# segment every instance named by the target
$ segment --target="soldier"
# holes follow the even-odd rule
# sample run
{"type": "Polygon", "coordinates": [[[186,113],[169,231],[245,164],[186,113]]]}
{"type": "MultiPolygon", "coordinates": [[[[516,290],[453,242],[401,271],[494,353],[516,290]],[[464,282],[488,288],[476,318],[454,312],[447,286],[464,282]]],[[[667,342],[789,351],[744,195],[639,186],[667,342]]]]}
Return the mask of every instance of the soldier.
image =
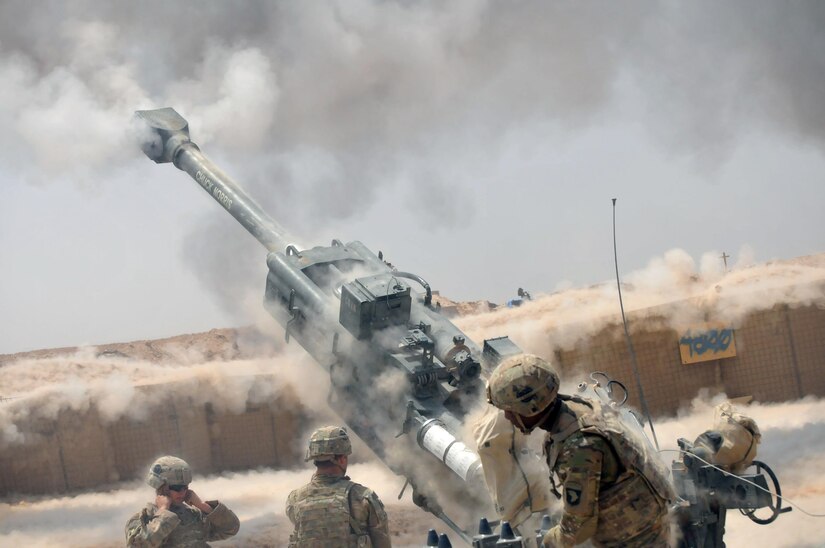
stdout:
{"type": "Polygon", "coordinates": [[[235,535],[239,531],[240,523],[236,515],[223,504],[217,501],[204,501],[188,487],[192,478],[191,469],[185,461],[173,456],[163,456],[156,460],[150,468],[147,478],[147,483],[156,490],[156,498],[154,503],[147,503],[144,509],[132,516],[127,523],[126,530],[127,546],[139,548],[174,547],[197,548],[208,547],[207,541],[221,540],[235,535]]]}
{"type": "Polygon", "coordinates": [[[362,547],[391,548],[387,517],[382,503],[373,491],[351,480],[346,474],[348,457],[352,452],[351,443],[345,428],[335,426],[327,426],[317,429],[311,436],[305,461],[313,460],[317,470],[308,484],[291,492],[287,498],[286,513],[295,528],[290,537],[289,548],[337,548],[362,547]]]}
{"type": "Polygon", "coordinates": [[[487,387],[488,402],[505,412],[505,417],[526,434],[538,427],[546,431],[545,452],[554,485],[553,491],[559,498],[558,485],[563,489],[563,512],[560,522],[547,533],[543,540],[545,547],[569,547],[589,540],[596,546],[665,547],[669,545],[670,532],[668,505],[673,496],[666,469],[656,455],[649,452],[637,433],[622,423],[617,413],[595,401],[559,394],[559,377],[551,365],[540,357],[523,354],[504,360],[491,374],[487,387]]]}

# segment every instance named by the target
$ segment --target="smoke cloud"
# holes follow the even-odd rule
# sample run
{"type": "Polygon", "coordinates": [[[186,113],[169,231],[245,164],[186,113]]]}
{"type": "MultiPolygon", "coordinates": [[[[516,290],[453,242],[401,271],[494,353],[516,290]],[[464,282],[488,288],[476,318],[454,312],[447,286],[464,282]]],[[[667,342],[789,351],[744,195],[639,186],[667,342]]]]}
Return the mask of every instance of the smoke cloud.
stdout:
{"type": "Polygon", "coordinates": [[[230,362],[206,360],[198,349],[170,348],[171,358],[160,361],[136,360],[122,355],[101,353],[91,346],[68,355],[59,355],[52,358],[23,358],[3,365],[0,369],[4,400],[0,406],[0,448],[26,443],[33,434],[26,432],[28,423],[39,420],[55,421],[63,410],[86,412],[93,408],[103,424],[109,424],[119,419],[144,420],[160,405],[166,405],[170,397],[179,399],[183,397],[193,405],[211,404],[217,412],[243,413],[249,404],[265,404],[284,394],[293,395],[306,406],[321,410],[311,416],[330,417],[329,411],[325,413],[328,381],[323,371],[300,349],[291,347],[273,356],[250,359],[237,359],[230,362]]]}
{"type": "MultiPolygon", "coordinates": [[[[607,108],[632,102],[633,117],[674,153],[717,166],[751,132],[773,132],[822,148],[825,113],[819,98],[825,83],[825,39],[820,35],[825,12],[817,1],[784,6],[769,2],[622,3],[621,7],[601,3],[493,2],[328,2],[311,4],[246,2],[242,10],[223,4],[145,2],[132,6],[103,6],[91,1],[31,5],[17,0],[0,5],[0,123],[6,129],[0,143],[0,159],[16,176],[41,185],[60,180],[92,188],[142,159],[125,129],[134,109],[174,105],[190,122],[194,138],[249,189],[277,219],[308,237],[364,209],[382,193],[395,193],[428,226],[458,227],[473,219],[483,197],[472,191],[496,166],[501,150],[535,149],[535,137],[596,125],[607,108]]],[[[244,236],[226,231],[232,220],[209,219],[197,231],[212,234],[210,248],[187,253],[193,269],[210,288],[231,293],[214,279],[213,264],[234,265],[234,272],[219,268],[221,279],[256,288],[260,262],[236,251],[244,236]]],[[[237,312],[239,300],[226,297],[221,304],[237,312]]]]}
{"type": "MultiPolygon", "coordinates": [[[[6,2],[0,10],[0,72],[5,83],[0,116],[10,130],[3,139],[5,155],[23,151],[43,168],[66,170],[100,168],[122,148],[124,122],[135,108],[174,104],[197,128],[197,141],[225,148],[270,171],[278,165],[289,192],[317,191],[332,175],[344,188],[370,196],[384,179],[390,183],[405,174],[427,174],[443,146],[469,139],[481,143],[524,123],[586,124],[629,86],[645,97],[653,110],[666,106],[670,116],[647,115],[645,119],[655,129],[673,132],[672,142],[689,150],[722,150],[749,129],[770,129],[822,144],[825,114],[817,97],[825,82],[821,60],[825,42],[819,31],[825,12],[817,2],[801,2],[789,7],[767,2],[660,4],[633,2],[613,7],[595,3],[519,2],[507,5],[485,2],[432,3],[370,2],[341,3],[330,1],[310,6],[251,2],[242,11],[225,5],[143,3],[139,6],[101,6],[91,2],[32,7],[23,2],[6,2]]],[[[339,217],[350,214],[350,205],[330,199],[327,212],[339,217]]]]}

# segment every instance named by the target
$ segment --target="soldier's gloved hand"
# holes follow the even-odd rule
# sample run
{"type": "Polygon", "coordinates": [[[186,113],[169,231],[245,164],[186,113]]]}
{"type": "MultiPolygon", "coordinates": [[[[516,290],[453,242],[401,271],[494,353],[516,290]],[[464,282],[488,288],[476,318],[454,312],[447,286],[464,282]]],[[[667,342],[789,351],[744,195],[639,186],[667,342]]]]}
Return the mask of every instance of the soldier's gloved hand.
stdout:
{"type": "Polygon", "coordinates": [[[544,548],[561,548],[564,546],[562,542],[561,531],[560,527],[556,525],[549,530],[547,534],[543,537],[542,542],[544,548]]]}

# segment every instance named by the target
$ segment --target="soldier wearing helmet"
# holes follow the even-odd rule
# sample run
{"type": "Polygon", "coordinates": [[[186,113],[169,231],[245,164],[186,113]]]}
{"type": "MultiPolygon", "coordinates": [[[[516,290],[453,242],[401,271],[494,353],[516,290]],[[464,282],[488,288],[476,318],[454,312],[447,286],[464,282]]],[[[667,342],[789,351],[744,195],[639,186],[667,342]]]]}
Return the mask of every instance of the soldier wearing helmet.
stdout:
{"type": "Polygon", "coordinates": [[[560,522],[548,532],[543,541],[545,547],[569,547],[590,540],[594,546],[662,547],[669,546],[670,528],[667,506],[673,495],[666,470],[631,430],[624,425],[613,410],[595,401],[559,394],[560,377],[548,362],[537,356],[523,354],[505,359],[491,374],[487,387],[487,401],[505,412],[505,417],[525,434],[537,428],[546,430],[545,451],[556,496],[563,497],[564,508],[560,522]]]}
{"type": "Polygon", "coordinates": [[[139,548],[174,547],[199,548],[208,547],[207,541],[221,540],[235,535],[239,531],[240,523],[236,515],[223,504],[217,501],[203,501],[194,491],[189,488],[192,478],[191,468],[186,461],[174,456],[162,456],[150,466],[146,481],[156,492],[155,503],[148,503],[142,510],[131,517],[125,526],[127,546],[139,548]]]}
{"type": "Polygon", "coordinates": [[[305,461],[314,461],[316,472],[308,484],[291,492],[287,498],[286,512],[295,529],[290,537],[289,548],[339,548],[361,547],[390,548],[390,542],[387,516],[382,503],[373,491],[353,481],[346,474],[349,454],[353,453],[351,443],[345,427],[327,426],[318,429],[311,435],[305,461]]]}

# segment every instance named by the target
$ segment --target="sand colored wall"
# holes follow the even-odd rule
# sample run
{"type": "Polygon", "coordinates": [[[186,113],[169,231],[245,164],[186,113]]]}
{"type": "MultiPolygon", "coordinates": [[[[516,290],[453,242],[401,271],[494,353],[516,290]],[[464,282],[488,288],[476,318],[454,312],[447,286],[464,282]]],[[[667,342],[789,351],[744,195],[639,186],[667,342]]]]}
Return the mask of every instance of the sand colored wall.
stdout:
{"type": "Polygon", "coordinates": [[[0,494],[15,493],[31,493],[35,494],[65,492],[66,488],[66,477],[62,463],[60,445],[53,431],[44,435],[31,443],[0,452],[0,494]]]}
{"type": "Polygon", "coordinates": [[[793,344],[794,357],[798,368],[802,393],[807,394],[825,395],[825,311],[815,307],[808,307],[789,311],[789,331],[793,344]]]}
{"type": "Polygon", "coordinates": [[[14,444],[0,448],[0,496],[12,493],[38,494],[71,492],[144,476],[149,464],[160,455],[173,454],[188,460],[197,474],[232,470],[240,470],[264,466],[287,468],[300,462],[302,444],[294,444],[300,436],[303,414],[299,403],[291,395],[280,395],[267,405],[251,407],[240,413],[217,411],[209,404],[194,405],[184,396],[174,396],[158,403],[145,418],[140,420],[125,418],[106,423],[94,407],[84,411],[62,410],[55,421],[39,420],[24,426],[26,444],[14,444]]]}
{"type": "MultiPolygon", "coordinates": [[[[806,395],[825,396],[825,310],[812,306],[797,308],[778,306],[772,309],[752,313],[739,325],[735,325],[736,357],[686,365],[682,365],[679,350],[679,333],[653,318],[628,317],[642,381],[650,411],[655,414],[672,414],[682,405],[688,403],[703,387],[725,392],[729,397],[751,396],[757,401],[776,402],[799,398],[806,395]]],[[[556,358],[566,379],[579,379],[585,371],[601,370],[626,383],[631,393],[629,402],[638,408],[639,400],[628,347],[622,326],[618,324],[607,327],[589,340],[580,342],[575,348],[556,350],[556,358]]]]}
{"type": "MultiPolygon", "coordinates": [[[[142,478],[149,463],[160,454],[176,454],[187,460],[198,474],[267,466],[283,468],[301,463],[303,443],[296,443],[301,437],[305,414],[296,398],[286,392],[263,404],[247,404],[246,409],[233,412],[186,398],[187,390],[167,390],[167,398],[157,402],[142,419],[124,418],[105,422],[94,407],[83,411],[62,411],[56,420],[37,419],[21,426],[28,438],[25,444],[0,447],[0,496],[12,493],[38,494],[70,492],[124,480],[142,478]]],[[[807,395],[825,396],[825,310],[814,306],[791,308],[780,306],[748,315],[735,329],[737,355],[731,358],[687,365],[681,364],[678,333],[652,311],[629,316],[631,333],[649,406],[654,415],[672,414],[704,388],[726,392],[729,397],[750,396],[762,402],[783,401],[807,395]]],[[[566,381],[582,379],[584,372],[601,370],[625,382],[630,390],[630,404],[640,407],[629,352],[621,324],[612,324],[572,348],[557,348],[555,358],[566,381]]]]}

